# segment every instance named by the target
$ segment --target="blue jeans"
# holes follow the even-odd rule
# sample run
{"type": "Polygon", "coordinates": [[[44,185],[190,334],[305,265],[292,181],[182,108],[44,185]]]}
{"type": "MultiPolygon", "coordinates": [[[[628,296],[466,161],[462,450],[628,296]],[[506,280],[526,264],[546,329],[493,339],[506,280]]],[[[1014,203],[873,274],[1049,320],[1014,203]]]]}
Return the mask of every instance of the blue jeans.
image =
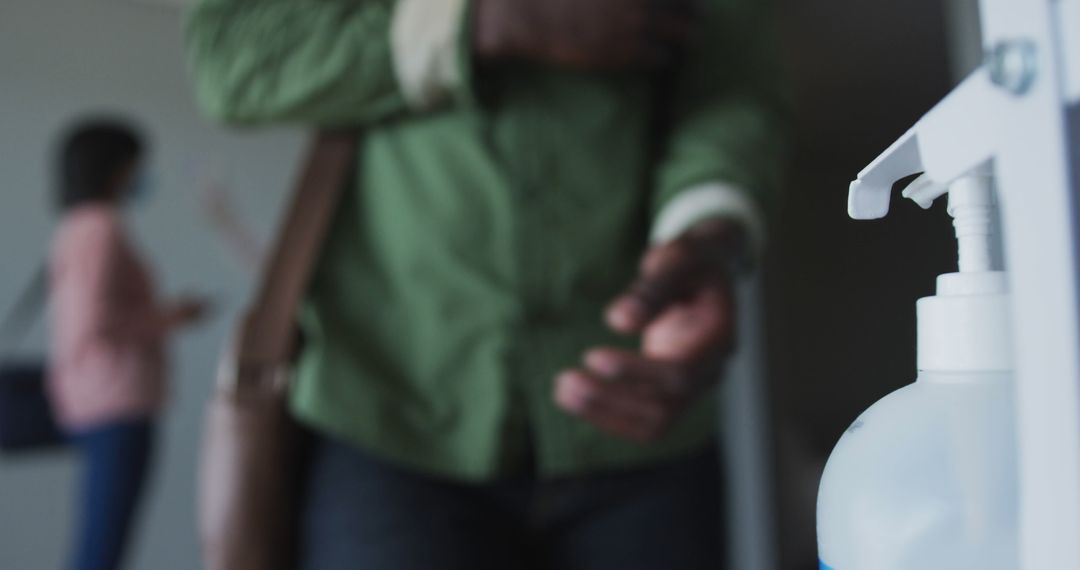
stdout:
{"type": "Polygon", "coordinates": [[[121,568],[132,525],[142,494],[154,446],[154,425],[149,419],[111,422],[98,427],[72,434],[71,438],[82,454],[83,471],[80,484],[79,509],[74,547],[69,567],[73,570],[114,570],[121,568]]]}
{"type": "Polygon", "coordinates": [[[467,484],[440,479],[389,465],[349,445],[315,435],[311,455],[300,529],[300,569],[305,570],[666,570],[718,570],[724,567],[723,530],[721,511],[721,472],[715,445],[688,457],[649,467],[547,481],[528,476],[482,484],[467,484]]]}

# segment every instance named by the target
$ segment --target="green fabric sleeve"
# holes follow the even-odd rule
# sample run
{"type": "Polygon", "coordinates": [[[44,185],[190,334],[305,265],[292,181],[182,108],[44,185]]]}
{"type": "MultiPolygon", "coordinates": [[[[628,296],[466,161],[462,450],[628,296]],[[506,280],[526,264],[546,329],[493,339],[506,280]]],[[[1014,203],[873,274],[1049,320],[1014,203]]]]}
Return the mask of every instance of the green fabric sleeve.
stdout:
{"type": "Polygon", "coordinates": [[[695,30],[669,94],[668,138],[662,149],[656,173],[656,189],[653,202],[654,217],[674,198],[684,191],[705,183],[718,182],[746,191],[767,217],[775,211],[787,154],[786,137],[788,114],[781,71],[778,64],[777,46],[770,32],[768,0],[707,0],[701,4],[700,25],[695,30]]]}
{"type": "Polygon", "coordinates": [[[394,73],[389,32],[394,6],[391,0],[202,0],[189,15],[186,25],[187,51],[198,101],[206,113],[217,120],[235,124],[255,124],[271,122],[295,122],[326,127],[363,125],[404,112],[407,106],[394,73]]]}

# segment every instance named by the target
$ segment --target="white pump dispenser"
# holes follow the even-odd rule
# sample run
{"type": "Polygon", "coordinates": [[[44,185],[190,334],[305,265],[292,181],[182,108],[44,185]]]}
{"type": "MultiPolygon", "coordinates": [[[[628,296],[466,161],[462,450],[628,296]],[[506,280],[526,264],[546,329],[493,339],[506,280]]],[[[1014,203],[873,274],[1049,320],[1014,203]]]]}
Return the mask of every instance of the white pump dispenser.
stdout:
{"type": "Polygon", "coordinates": [[[957,179],[947,189],[920,177],[903,194],[925,208],[947,191],[958,242],[959,272],[938,276],[937,295],[917,301],[919,374],[916,382],[888,395],[862,414],[840,438],[828,462],[819,488],[817,521],[819,553],[822,570],[1015,570],[1019,567],[1017,549],[1017,486],[1013,402],[1011,325],[1005,273],[994,268],[993,242],[995,209],[991,174],[982,169],[957,179]]]}

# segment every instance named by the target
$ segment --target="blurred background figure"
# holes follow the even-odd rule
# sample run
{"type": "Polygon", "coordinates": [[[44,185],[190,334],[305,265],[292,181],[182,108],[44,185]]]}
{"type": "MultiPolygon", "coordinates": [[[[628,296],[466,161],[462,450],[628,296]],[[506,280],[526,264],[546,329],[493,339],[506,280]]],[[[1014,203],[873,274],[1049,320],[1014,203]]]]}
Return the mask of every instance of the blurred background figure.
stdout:
{"type": "Polygon", "coordinates": [[[166,343],[172,333],[201,319],[208,308],[205,301],[194,299],[167,302],[160,300],[149,268],[125,229],[122,209],[147,191],[142,163],[144,144],[134,129],[118,120],[95,120],[78,123],[63,141],[58,164],[60,174],[57,201],[61,216],[51,252],[50,323],[51,327],[50,386],[54,412],[82,455],[78,523],[71,551],[71,570],[112,570],[120,568],[151,464],[155,445],[155,430],[166,399],[167,383],[166,343]]]}

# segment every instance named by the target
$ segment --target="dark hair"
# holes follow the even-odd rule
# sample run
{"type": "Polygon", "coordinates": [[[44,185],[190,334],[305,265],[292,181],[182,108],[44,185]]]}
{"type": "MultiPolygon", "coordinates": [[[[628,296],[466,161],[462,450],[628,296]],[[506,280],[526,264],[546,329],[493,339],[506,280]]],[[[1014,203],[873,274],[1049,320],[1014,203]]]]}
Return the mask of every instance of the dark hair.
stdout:
{"type": "Polygon", "coordinates": [[[96,119],[81,121],[69,130],[62,142],[59,154],[58,206],[63,211],[90,202],[105,201],[109,199],[117,175],[141,156],[143,145],[141,137],[136,129],[123,121],[114,119],[96,119]]]}

